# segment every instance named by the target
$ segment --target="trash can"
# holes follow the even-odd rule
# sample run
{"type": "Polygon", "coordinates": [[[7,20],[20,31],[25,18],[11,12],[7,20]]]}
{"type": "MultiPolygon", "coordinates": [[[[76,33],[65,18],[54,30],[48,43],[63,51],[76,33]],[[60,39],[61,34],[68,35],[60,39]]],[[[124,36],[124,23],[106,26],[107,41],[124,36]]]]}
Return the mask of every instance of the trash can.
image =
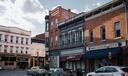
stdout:
{"type": "Polygon", "coordinates": [[[82,69],[78,68],[80,69],[77,69],[77,73],[76,71],[77,76],[83,76],[82,69]]]}

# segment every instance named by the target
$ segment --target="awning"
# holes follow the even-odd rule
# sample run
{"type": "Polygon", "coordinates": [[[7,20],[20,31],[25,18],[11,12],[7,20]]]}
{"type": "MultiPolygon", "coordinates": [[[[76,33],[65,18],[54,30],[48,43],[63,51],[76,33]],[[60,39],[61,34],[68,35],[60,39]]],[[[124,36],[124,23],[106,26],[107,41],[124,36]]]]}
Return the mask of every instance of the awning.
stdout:
{"type": "Polygon", "coordinates": [[[109,48],[105,49],[95,50],[89,51],[85,53],[84,59],[97,59],[108,58],[109,54],[110,53],[111,53],[111,57],[114,58],[119,57],[122,53],[122,48],[120,47],[116,47],[118,48],[109,48]]]}
{"type": "Polygon", "coordinates": [[[66,56],[62,56],[60,57],[60,61],[63,61],[61,62],[66,61],[77,61],[82,59],[83,55],[84,54],[80,55],[74,55],[66,56]]]}

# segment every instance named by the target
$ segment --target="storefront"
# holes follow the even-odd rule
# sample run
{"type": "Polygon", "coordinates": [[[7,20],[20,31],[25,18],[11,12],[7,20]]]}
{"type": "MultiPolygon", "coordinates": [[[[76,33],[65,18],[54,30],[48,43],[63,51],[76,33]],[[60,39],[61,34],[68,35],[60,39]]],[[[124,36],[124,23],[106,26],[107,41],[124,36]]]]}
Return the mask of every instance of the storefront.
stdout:
{"type": "Polygon", "coordinates": [[[75,70],[79,68],[84,69],[85,68],[83,59],[83,55],[73,55],[69,56],[66,56],[60,57],[60,64],[61,62],[60,66],[63,68],[72,69],[73,71],[77,71],[75,70]]]}
{"type": "Polygon", "coordinates": [[[30,56],[28,55],[18,55],[16,56],[17,68],[23,69],[26,69],[30,67],[30,56]]]}
{"type": "Polygon", "coordinates": [[[60,61],[60,66],[61,68],[72,69],[74,71],[76,71],[76,69],[81,68],[81,69],[85,69],[85,66],[83,58],[84,52],[84,48],[82,47],[79,47],[70,49],[61,50],[60,61]]]}
{"type": "Polygon", "coordinates": [[[0,56],[0,64],[3,68],[4,69],[16,69],[16,56],[13,54],[5,54],[1,53],[0,56]]]}
{"type": "Polygon", "coordinates": [[[128,66],[128,47],[125,47],[123,50],[123,66],[128,66]]]}
{"type": "Polygon", "coordinates": [[[90,71],[93,71],[102,66],[112,65],[116,65],[120,66],[123,65],[122,61],[123,49],[120,47],[116,47],[114,48],[108,48],[104,49],[94,50],[86,52],[85,57],[86,61],[86,65],[89,66],[85,69],[87,70],[90,71]]]}
{"type": "Polygon", "coordinates": [[[87,72],[93,71],[102,66],[111,65],[119,66],[123,66],[123,57],[124,47],[126,47],[126,41],[120,41],[120,42],[106,43],[108,44],[96,45],[95,46],[93,45],[91,46],[86,48],[87,51],[86,52],[84,56],[84,58],[86,61],[85,65],[87,66],[86,69],[87,72]]]}
{"type": "Polygon", "coordinates": [[[50,55],[49,58],[49,65],[51,68],[55,68],[59,67],[60,62],[59,64],[60,59],[59,61],[60,54],[59,50],[52,50],[54,51],[50,51],[49,54],[50,55]]]}

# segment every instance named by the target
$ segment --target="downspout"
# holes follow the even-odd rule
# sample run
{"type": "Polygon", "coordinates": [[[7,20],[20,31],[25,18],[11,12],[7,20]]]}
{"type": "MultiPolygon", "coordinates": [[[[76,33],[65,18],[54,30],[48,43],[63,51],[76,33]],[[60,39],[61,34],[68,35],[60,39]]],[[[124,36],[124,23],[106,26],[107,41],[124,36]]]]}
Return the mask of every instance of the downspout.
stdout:
{"type": "Polygon", "coordinates": [[[124,2],[125,8],[125,14],[126,26],[126,47],[128,44],[128,17],[127,4],[127,0],[124,2]]]}

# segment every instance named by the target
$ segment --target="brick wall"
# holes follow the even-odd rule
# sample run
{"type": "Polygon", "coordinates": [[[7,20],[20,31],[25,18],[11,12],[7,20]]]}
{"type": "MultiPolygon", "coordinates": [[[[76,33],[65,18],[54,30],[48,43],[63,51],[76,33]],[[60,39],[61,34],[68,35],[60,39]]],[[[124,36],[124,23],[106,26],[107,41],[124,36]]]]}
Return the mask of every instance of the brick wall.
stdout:
{"type": "Polygon", "coordinates": [[[114,23],[120,21],[121,29],[121,38],[119,39],[124,40],[126,39],[126,26],[125,13],[125,9],[123,8],[119,8],[121,9],[116,10],[100,16],[86,21],[85,28],[86,28],[85,32],[86,36],[85,34],[86,38],[85,36],[86,40],[86,46],[89,46],[90,41],[89,32],[93,30],[94,44],[100,44],[104,43],[101,39],[100,27],[103,26],[105,26],[106,32],[106,41],[104,42],[108,43],[116,41],[114,31],[114,23]]]}
{"type": "Polygon", "coordinates": [[[60,6],[58,7],[53,10],[49,12],[49,18],[50,24],[49,37],[49,49],[52,50],[59,48],[59,43],[58,45],[59,41],[58,38],[59,40],[59,31],[57,27],[56,19],[58,19],[58,22],[61,22],[71,17],[77,15],[69,10],[71,9],[69,9],[67,10],[63,8],[60,6]]]}

